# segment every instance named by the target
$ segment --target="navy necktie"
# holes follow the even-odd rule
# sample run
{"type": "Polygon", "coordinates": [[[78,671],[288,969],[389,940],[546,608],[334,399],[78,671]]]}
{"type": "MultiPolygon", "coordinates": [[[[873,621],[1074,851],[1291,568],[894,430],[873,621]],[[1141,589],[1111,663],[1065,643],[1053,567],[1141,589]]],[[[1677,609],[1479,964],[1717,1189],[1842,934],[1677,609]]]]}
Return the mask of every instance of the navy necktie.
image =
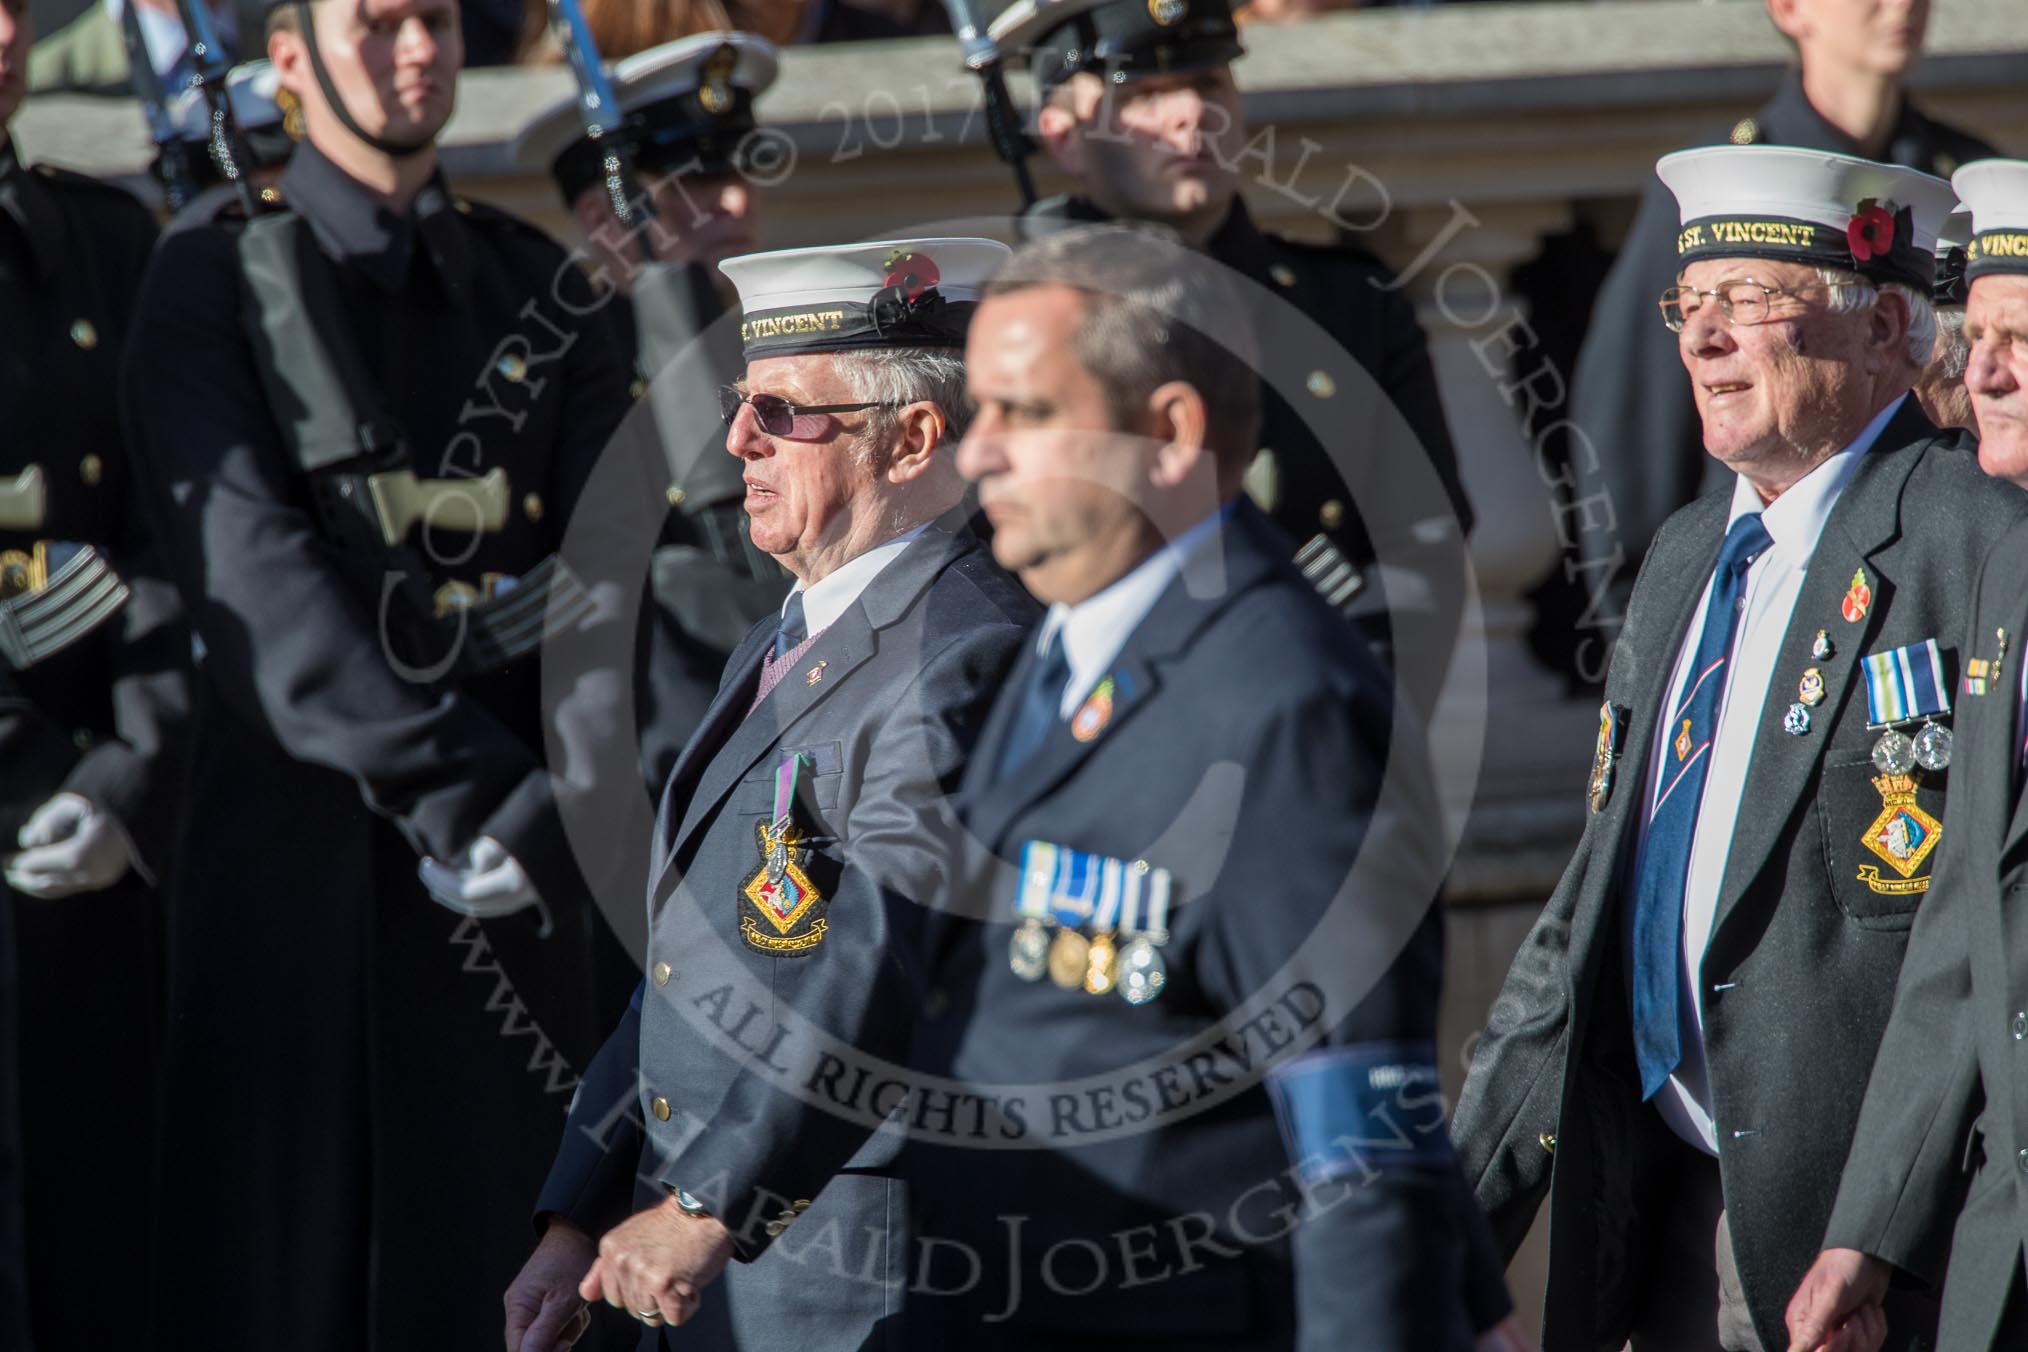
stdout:
{"type": "Polygon", "coordinates": [[[1758,513],[1740,517],[1730,528],[1713,574],[1703,626],[1683,691],[1662,732],[1665,742],[1657,794],[1647,832],[1633,925],[1633,1010],[1634,1038],[1644,1101],[1656,1094],[1680,1062],[1681,931],[1688,869],[1702,793],[1710,763],[1717,719],[1741,612],[1746,570],[1771,541],[1758,513]]]}
{"type": "Polygon", "coordinates": [[[778,662],[787,654],[802,644],[808,636],[802,591],[798,589],[790,594],[783,610],[780,625],[774,642],[773,659],[778,662]]]}
{"type": "Polygon", "coordinates": [[[1004,779],[1039,750],[1053,727],[1061,722],[1061,702],[1070,674],[1061,631],[1050,636],[1049,644],[1036,664],[1006,736],[997,767],[996,778],[1004,779]]]}

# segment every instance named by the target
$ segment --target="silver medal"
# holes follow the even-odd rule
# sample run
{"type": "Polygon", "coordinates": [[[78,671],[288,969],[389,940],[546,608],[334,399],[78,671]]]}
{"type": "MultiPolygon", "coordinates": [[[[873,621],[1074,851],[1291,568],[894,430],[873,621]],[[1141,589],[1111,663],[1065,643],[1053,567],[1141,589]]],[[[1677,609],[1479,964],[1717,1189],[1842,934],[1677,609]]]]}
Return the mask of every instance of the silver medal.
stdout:
{"type": "Polygon", "coordinates": [[[1805,735],[1809,731],[1811,719],[1808,707],[1800,702],[1791,703],[1784,717],[1783,724],[1784,729],[1788,734],[1798,736],[1805,735]]]}
{"type": "Polygon", "coordinates": [[[788,853],[787,846],[781,835],[777,834],[768,854],[766,864],[767,880],[773,884],[779,884],[784,876],[788,862],[788,853]]]}
{"type": "Polygon", "coordinates": [[[1020,979],[1031,982],[1039,980],[1046,973],[1050,940],[1046,928],[1037,920],[1030,918],[1017,928],[1010,941],[1009,964],[1011,970],[1020,979]]]}
{"type": "Polygon", "coordinates": [[[1913,739],[1913,753],[1916,763],[1926,770],[1936,772],[1944,771],[1951,764],[1953,740],[1951,732],[1944,726],[1931,722],[1913,739]]]}
{"type": "Polygon", "coordinates": [[[1916,765],[1915,746],[1907,736],[1895,729],[1889,729],[1880,736],[1871,753],[1872,762],[1883,774],[1896,775],[1905,774],[1916,765]]]}
{"type": "Polygon", "coordinates": [[[1117,959],[1116,983],[1121,996],[1131,1004],[1138,1005],[1144,1004],[1158,997],[1166,983],[1166,964],[1158,948],[1147,937],[1137,936],[1128,942],[1119,952],[1117,959]]]}

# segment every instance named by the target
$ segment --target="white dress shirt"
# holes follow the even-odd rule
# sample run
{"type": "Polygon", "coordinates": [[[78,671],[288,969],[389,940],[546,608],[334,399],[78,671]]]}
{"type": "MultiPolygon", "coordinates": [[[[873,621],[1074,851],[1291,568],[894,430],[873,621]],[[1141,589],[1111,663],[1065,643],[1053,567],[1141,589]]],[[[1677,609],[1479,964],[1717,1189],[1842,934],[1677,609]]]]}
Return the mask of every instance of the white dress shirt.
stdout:
{"type": "MultiPolygon", "coordinates": [[[[1681,1001],[1681,1062],[1653,1100],[1667,1124],[1682,1140],[1716,1157],[1718,1150],[1702,1035],[1702,961],[1708,944],[1755,741],[1764,718],[1779,717],[1796,698],[1793,682],[1803,674],[1774,669],[1810,562],[1825,523],[1862,458],[1906,398],[1905,394],[1880,412],[1850,443],[1768,504],[1744,476],[1737,477],[1727,526],[1756,511],[1772,542],[1749,566],[1742,591],[1743,610],[1727,665],[1688,866],[1680,939],[1681,977],[1690,997],[1681,1001]]],[[[1648,778],[1649,814],[1663,780],[1663,759],[1670,745],[1670,713],[1681,702],[1710,601],[1710,580],[1681,640],[1664,707],[1658,710],[1648,778]]],[[[1638,904],[1636,888],[1626,898],[1630,910],[1638,904]]]]}
{"type": "MultiPolygon", "coordinates": [[[[824,631],[858,599],[868,585],[926,529],[925,523],[854,557],[808,587],[799,582],[789,595],[802,594],[806,634],[812,637],[824,631]]],[[[785,596],[781,611],[785,615],[789,597],[785,596]]]]}
{"type": "Polygon", "coordinates": [[[1060,634],[1070,675],[1060,700],[1060,716],[1068,720],[1108,671],[1133,632],[1183,570],[1186,558],[1227,515],[1222,508],[1171,540],[1127,574],[1074,607],[1060,602],[1051,605],[1036,639],[1037,654],[1047,653],[1060,634]]]}

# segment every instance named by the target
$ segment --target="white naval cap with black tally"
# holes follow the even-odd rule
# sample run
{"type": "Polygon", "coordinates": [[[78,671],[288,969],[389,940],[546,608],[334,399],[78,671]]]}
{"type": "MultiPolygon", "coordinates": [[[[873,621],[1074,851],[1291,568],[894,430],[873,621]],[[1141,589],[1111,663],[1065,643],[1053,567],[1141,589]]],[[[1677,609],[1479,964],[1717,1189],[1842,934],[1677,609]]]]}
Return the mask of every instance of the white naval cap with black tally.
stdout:
{"type": "Polygon", "coordinates": [[[1989,159],[1964,165],[1953,175],[1952,184],[1972,215],[1973,237],[1967,248],[1967,280],[1974,281],[1981,276],[1999,274],[2028,274],[2028,161],[1989,159]]]}
{"type": "Polygon", "coordinates": [[[1958,200],[1949,183],[1920,171],[1829,152],[1792,147],[1727,145],[1698,148],[1663,156],[1655,172],[1676,197],[1680,211],[1679,263],[1722,257],[1791,261],[1853,271],[1872,280],[1903,282],[1927,293],[1932,285],[1937,234],[1958,200]]]}
{"type": "Polygon", "coordinates": [[[936,237],[778,250],[733,257],[718,265],[738,290],[742,309],[741,340],[747,358],[897,347],[963,347],[968,321],[987,280],[1012,253],[1006,243],[982,237],[936,237]]]}

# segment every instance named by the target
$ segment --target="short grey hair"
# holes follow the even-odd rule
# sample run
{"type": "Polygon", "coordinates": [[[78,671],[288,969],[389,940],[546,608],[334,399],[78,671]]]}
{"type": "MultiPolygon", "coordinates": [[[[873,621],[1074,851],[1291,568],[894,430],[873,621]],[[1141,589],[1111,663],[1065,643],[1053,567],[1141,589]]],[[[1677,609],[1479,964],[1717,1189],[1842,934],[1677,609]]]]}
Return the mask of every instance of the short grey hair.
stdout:
{"type": "Polygon", "coordinates": [[[1869,309],[1876,304],[1882,291],[1902,296],[1907,304],[1909,315],[1906,355],[1909,362],[1919,370],[1927,366],[1936,347],[1939,331],[1937,312],[1929,296],[1912,286],[1899,282],[1874,283],[1849,270],[1824,268],[1818,274],[1831,290],[1830,311],[1836,314],[1854,313],[1869,309]]]}
{"type": "Polygon", "coordinates": [[[1185,248],[1172,230],[1151,225],[1094,224],[1054,232],[1025,245],[1003,264],[985,288],[988,298],[1048,286],[1065,286],[1085,296],[1085,311],[1072,343],[1079,364],[1105,388],[1114,429],[1126,429],[1143,414],[1148,397],[1163,384],[1179,380],[1196,389],[1206,404],[1208,449],[1227,469],[1242,470],[1254,457],[1261,398],[1254,338],[1246,304],[1221,265],[1185,248]]]}
{"type": "Polygon", "coordinates": [[[1953,305],[1934,309],[1938,325],[1936,350],[1931,359],[1931,365],[1936,375],[1943,379],[1953,381],[1962,379],[1968,366],[1970,349],[1964,335],[1965,311],[1953,305]]]}
{"type": "Polygon", "coordinates": [[[935,403],[944,414],[946,424],[945,441],[953,446],[965,434],[972,413],[962,352],[956,349],[923,347],[849,351],[833,354],[833,369],[857,400],[892,406],[869,409],[868,440],[884,440],[896,430],[899,407],[918,402],[935,403]]]}

